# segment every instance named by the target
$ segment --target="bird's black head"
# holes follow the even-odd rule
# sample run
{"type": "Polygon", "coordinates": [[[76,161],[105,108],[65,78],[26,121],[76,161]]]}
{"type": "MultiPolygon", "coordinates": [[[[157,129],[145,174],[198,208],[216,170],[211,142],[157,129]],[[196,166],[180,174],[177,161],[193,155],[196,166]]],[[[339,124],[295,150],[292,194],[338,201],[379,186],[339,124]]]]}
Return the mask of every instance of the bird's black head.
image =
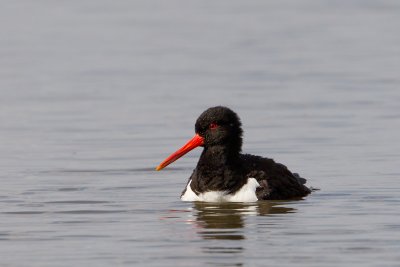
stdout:
{"type": "Polygon", "coordinates": [[[196,135],[182,147],[168,157],[156,167],[156,170],[160,170],[167,166],[193,149],[199,146],[204,146],[205,149],[212,148],[218,148],[211,151],[215,151],[222,147],[224,151],[229,153],[229,155],[234,156],[238,154],[241,150],[242,142],[242,129],[240,120],[236,113],[226,107],[219,106],[210,108],[203,112],[197,120],[195,126],[196,135]]]}
{"type": "Polygon", "coordinates": [[[242,132],[241,123],[239,118],[237,114],[230,109],[226,107],[220,106],[215,106],[217,107],[212,107],[204,111],[199,117],[196,122],[195,126],[195,130],[197,134],[204,138],[204,147],[209,147],[217,145],[226,146],[230,149],[234,151],[240,152],[242,144],[242,132]]]}

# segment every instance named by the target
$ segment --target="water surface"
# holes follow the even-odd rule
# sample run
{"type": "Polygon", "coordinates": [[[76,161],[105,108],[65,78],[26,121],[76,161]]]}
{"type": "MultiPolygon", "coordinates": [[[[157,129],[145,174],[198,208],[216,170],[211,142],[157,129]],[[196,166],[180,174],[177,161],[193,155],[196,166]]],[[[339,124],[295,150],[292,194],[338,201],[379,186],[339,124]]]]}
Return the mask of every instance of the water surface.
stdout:
{"type": "Polygon", "coordinates": [[[119,2],[102,0],[98,1],[7,1],[0,6],[0,70],[0,257],[1,266],[334,266],[399,266],[400,234],[399,138],[400,134],[400,4],[396,1],[169,1],[119,2]],[[243,151],[273,158],[308,179],[308,185],[322,189],[299,201],[260,202],[247,204],[187,203],[179,201],[179,196],[198,159],[201,150],[194,151],[161,172],[153,171],[156,165],[193,135],[194,121],[203,110],[214,105],[227,105],[239,113],[245,130],[243,151]]]}

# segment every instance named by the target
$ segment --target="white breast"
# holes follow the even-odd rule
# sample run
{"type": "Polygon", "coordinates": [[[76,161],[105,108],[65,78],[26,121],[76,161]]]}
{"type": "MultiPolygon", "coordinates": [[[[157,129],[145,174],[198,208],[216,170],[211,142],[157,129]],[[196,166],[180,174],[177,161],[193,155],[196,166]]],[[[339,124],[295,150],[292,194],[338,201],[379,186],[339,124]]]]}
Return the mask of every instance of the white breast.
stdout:
{"type": "Polygon", "coordinates": [[[196,195],[192,190],[190,186],[191,180],[189,182],[187,186],[186,191],[181,197],[181,201],[193,201],[216,202],[253,202],[258,200],[256,194],[256,188],[260,186],[255,178],[248,178],[247,183],[242,186],[239,191],[238,191],[233,194],[228,194],[224,191],[210,191],[196,195]]]}

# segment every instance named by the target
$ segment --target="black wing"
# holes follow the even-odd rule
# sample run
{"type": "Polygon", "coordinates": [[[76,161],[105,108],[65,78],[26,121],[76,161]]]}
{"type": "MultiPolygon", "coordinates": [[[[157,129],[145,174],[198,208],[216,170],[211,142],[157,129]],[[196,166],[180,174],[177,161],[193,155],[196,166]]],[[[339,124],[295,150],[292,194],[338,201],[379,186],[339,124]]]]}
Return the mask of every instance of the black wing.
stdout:
{"type": "Polygon", "coordinates": [[[272,159],[247,154],[241,156],[245,170],[246,177],[251,177],[256,178],[260,185],[256,192],[259,200],[278,200],[300,198],[307,195],[312,191],[304,185],[306,183],[306,179],[300,177],[298,174],[290,172],[286,166],[276,162],[272,159]]]}

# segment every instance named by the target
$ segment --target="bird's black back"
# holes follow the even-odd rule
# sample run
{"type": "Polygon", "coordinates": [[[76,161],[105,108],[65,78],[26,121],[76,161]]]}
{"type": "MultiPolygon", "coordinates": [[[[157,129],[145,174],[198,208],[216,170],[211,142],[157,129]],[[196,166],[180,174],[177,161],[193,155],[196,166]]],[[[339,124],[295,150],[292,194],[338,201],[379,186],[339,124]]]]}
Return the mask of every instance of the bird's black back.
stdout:
{"type": "Polygon", "coordinates": [[[250,178],[251,177],[256,179],[259,183],[261,187],[257,189],[256,193],[259,200],[267,200],[265,199],[277,200],[299,198],[303,197],[309,194],[312,191],[304,185],[306,180],[298,175],[291,172],[288,169],[284,164],[277,163],[272,159],[246,154],[241,154],[240,157],[242,161],[242,168],[244,168],[246,177],[250,178]]]}

